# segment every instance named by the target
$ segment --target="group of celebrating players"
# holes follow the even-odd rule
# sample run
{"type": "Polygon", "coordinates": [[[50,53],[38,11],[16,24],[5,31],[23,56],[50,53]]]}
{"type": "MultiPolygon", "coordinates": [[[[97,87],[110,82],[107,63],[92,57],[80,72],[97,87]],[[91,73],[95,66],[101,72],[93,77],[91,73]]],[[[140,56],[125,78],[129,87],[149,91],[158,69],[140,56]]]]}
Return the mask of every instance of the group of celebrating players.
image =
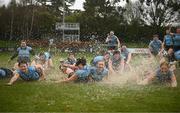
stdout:
{"type": "MultiPolygon", "coordinates": [[[[91,82],[108,81],[113,75],[118,76],[122,76],[125,71],[132,71],[131,60],[132,54],[128,50],[127,45],[121,45],[116,35],[115,37],[113,30],[108,35],[106,41],[108,47],[108,51],[101,51],[94,56],[91,61],[89,66],[85,57],[75,59],[75,53],[70,52],[66,60],[60,61],[59,68],[67,77],[64,80],[56,81],[57,83],[62,82],[66,83],[69,82],[82,82],[84,83],[91,82]]],[[[177,85],[176,77],[174,73],[175,69],[175,65],[170,64],[180,60],[179,56],[180,50],[180,28],[177,28],[177,33],[172,33],[168,29],[162,43],[158,38],[158,35],[153,35],[153,41],[150,42],[149,47],[150,53],[150,57],[156,57],[161,62],[156,70],[150,70],[144,79],[137,82],[137,84],[141,85],[145,85],[150,83],[155,80],[161,83],[167,83],[172,87],[176,87],[177,85]]],[[[54,69],[52,58],[49,52],[42,52],[35,56],[32,63],[30,59],[30,54],[34,54],[32,47],[27,46],[25,41],[21,41],[21,45],[10,59],[13,60],[17,55],[18,57],[17,62],[12,69],[0,68],[0,77],[11,77],[11,78],[7,85],[11,85],[20,78],[26,81],[39,80],[45,80],[48,73],[51,69],[54,69]]]]}

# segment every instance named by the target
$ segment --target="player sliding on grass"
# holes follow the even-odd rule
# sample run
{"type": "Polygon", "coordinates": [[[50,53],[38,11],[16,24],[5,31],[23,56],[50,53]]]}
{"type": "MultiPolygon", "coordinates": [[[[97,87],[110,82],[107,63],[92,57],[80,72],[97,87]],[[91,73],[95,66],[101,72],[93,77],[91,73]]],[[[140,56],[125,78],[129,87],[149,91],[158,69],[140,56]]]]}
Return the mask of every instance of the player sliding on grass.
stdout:
{"type": "Polygon", "coordinates": [[[76,61],[75,54],[73,53],[69,53],[69,55],[67,59],[68,60],[62,61],[59,62],[61,63],[59,67],[59,68],[63,73],[68,75],[68,78],[74,74],[75,70],[79,69],[78,68],[75,64],[76,64],[77,60],[76,61]]]}
{"type": "Polygon", "coordinates": [[[17,82],[18,78],[21,78],[26,81],[40,80],[44,80],[45,79],[44,77],[44,73],[41,65],[32,66],[28,66],[28,65],[26,61],[20,61],[18,64],[18,68],[14,73],[14,75],[11,79],[7,85],[12,85],[16,80],[17,82]]]}
{"type": "Polygon", "coordinates": [[[168,62],[164,61],[160,63],[160,68],[158,69],[157,70],[155,73],[150,73],[150,75],[146,76],[148,77],[144,79],[144,80],[137,84],[141,85],[145,85],[148,84],[153,81],[155,81],[159,83],[163,83],[164,85],[164,83],[171,86],[172,87],[177,87],[177,84],[176,77],[173,71],[170,70],[168,62]]]}
{"type": "Polygon", "coordinates": [[[73,53],[69,53],[69,57],[68,55],[67,61],[66,59],[62,65],[69,68],[74,69],[75,67],[75,65],[77,61],[75,57],[75,54],[73,53]]]}
{"type": "Polygon", "coordinates": [[[92,65],[95,66],[97,66],[97,63],[100,61],[104,60],[105,64],[105,66],[108,70],[109,69],[109,65],[110,63],[111,57],[109,52],[105,52],[103,56],[99,56],[101,55],[95,57],[92,61],[92,65]]]}
{"type": "Polygon", "coordinates": [[[0,78],[8,78],[13,76],[13,71],[7,68],[5,68],[1,67],[0,70],[0,78]]]}
{"type": "Polygon", "coordinates": [[[90,73],[90,66],[86,65],[86,59],[82,58],[81,59],[77,59],[76,66],[78,67],[78,71],[77,69],[74,74],[68,78],[65,79],[61,82],[88,82],[88,77],[90,73]]]}
{"type": "Polygon", "coordinates": [[[89,81],[98,81],[96,82],[101,81],[103,81],[101,80],[107,79],[108,75],[108,69],[106,69],[105,65],[105,61],[103,60],[99,60],[101,61],[98,61],[96,66],[91,68],[91,72],[89,77],[89,81]]]}

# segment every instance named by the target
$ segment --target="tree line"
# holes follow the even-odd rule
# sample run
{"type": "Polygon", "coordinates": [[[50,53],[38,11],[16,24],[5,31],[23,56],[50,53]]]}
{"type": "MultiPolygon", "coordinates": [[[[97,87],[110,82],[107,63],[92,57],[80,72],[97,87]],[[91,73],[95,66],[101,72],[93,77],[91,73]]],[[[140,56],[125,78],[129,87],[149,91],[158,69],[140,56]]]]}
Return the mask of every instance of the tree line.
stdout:
{"type": "Polygon", "coordinates": [[[159,34],[162,39],[168,25],[172,23],[180,23],[180,20],[178,20],[180,17],[179,13],[180,11],[179,4],[180,6],[180,1],[176,0],[138,0],[134,1],[128,0],[85,0],[84,5],[84,10],[73,10],[69,8],[74,4],[75,0],[65,0],[65,4],[63,8],[63,0],[23,0],[15,1],[17,0],[13,0],[6,6],[1,4],[0,11],[0,39],[7,40],[32,39],[36,39],[48,37],[58,37],[59,33],[55,28],[56,22],[62,22],[63,12],[65,15],[65,22],[75,22],[80,23],[81,33],[81,40],[90,40],[93,34],[98,40],[104,40],[107,34],[110,30],[114,30],[116,35],[120,38],[125,41],[145,41],[149,40],[154,33],[159,34]],[[125,6],[118,5],[123,1],[126,2],[125,6]]]}

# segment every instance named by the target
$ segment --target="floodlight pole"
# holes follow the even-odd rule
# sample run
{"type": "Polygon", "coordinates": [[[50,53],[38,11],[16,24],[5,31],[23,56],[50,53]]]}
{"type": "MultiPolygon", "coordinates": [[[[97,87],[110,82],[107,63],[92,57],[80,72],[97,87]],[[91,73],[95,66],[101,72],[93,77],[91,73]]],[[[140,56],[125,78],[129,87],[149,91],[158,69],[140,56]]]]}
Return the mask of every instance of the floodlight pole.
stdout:
{"type": "Polygon", "coordinates": [[[64,34],[65,22],[65,0],[63,0],[63,43],[64,41],[64,34]]]}

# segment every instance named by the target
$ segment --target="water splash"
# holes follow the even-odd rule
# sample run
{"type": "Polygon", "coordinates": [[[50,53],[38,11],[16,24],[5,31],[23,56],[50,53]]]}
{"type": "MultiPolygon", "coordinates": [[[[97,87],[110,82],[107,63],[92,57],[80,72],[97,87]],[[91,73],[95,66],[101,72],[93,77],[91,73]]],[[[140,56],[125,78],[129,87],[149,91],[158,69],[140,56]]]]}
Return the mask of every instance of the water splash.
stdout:
{"type": "Polygon", "coordinates": [[[132,59],[131,68],[132,69],[125,70],[125,71],[121,73],[117,73],[112,75],[109,75],[108,80],[103,82],[103,83],[107,84],[120,85],[118,86],[125,85],[134,85],[138,83],[138,82],[142,80],[151,72],[156,70],[158,66],[158,61],[157,59],[153,57],[140,56],[136,56],[132,59]]]}
{"type": "MultiPolygon", "coordinates": [[[[126,70],[122,73],[111,74],[108,76],[108,80],[101,82],[102,84],[113,85],[121,86],[128,85],[132,85],[132,86],[136,84],[147,76],[144,75],[146,75],[151,71],[155,71],[157,69],[159,62],[156,58],[152,57],[143,56],[141,55],[136,55],[138,56],[134,56],[131,63],[131,67],[130,71],[129,69],[126,70]]],[[[64,58],[59,58],[55,57],[55,59],[53,59],[55,67],[54,69],[50,70],[46,76],[46,81],[49,82],[60,81],[67,77],[67,75],[63,74],[58,68],[60,63],[58,62],[64,58]]]]}

